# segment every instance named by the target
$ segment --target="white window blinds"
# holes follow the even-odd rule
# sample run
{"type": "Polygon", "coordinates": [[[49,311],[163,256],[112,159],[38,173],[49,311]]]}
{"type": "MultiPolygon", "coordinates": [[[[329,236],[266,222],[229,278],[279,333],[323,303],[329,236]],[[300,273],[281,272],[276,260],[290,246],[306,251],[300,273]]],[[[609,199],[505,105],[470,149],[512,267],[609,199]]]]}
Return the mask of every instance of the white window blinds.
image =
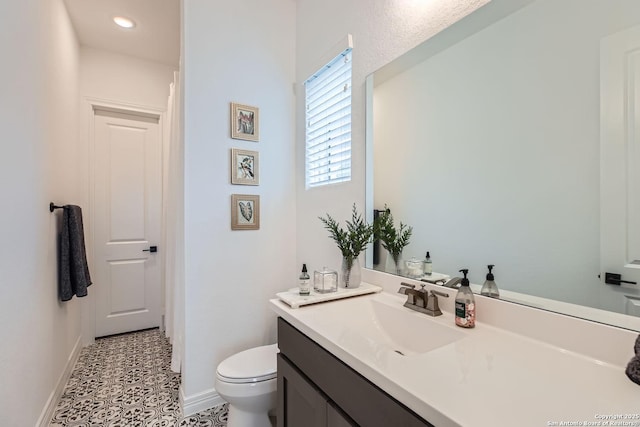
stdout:
{"type": "Polygon", "coordinates": [[[306,128],[306,188],[351,180],[351,79],[352,75],[351,58],[351,47],[343,52],[312,76],[305,82],[306,128]]]}

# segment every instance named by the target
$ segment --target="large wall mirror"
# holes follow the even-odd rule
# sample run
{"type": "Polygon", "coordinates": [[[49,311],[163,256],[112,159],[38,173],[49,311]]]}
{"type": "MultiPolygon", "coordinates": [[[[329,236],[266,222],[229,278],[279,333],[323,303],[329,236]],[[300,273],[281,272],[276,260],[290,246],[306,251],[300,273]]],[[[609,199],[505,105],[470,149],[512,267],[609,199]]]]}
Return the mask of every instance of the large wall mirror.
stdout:
{"type": "MultiPolygon", "coordinates": [[[[388,204],[396,220],[413,226],[413,235],[402,256],[422,258],[430,250],[434,271],[458,277],[460,268],[469,268],[471,283],[483,284],[488,264],[495,264],[494,277],[505,298],[640,331],[640,284],[605,282],[604,272],[618,273],[621,280],[640,283],[640,2],[636,0],[495,0],[373,74],[368,80],[368,207],[377,210],[388,204]]],[[[379,269],[385,264],[373,265],[370,256],[366,267],[379,269]]]]}

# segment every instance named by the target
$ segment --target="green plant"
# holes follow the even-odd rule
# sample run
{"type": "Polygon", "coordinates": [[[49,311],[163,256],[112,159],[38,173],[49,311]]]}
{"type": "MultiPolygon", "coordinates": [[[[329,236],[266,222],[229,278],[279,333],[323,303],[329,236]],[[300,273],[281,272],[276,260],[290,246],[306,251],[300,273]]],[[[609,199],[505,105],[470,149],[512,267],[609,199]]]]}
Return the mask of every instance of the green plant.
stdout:
{"type": "Polygon", "coordinates": [[[368,224],[357,211],[355,202],[352,209],[352,219],[346,221],[347,228],[346,232],[336,220],[328,214],[324,217],[318,217],[324,223],[324,227],[330,232],[330,236],[336,243],[344,258],[356,258],[364,250],[366,245],[371,242],[373,234],[373,226],[368,224]]]}
{"type": "Polygon", "coordinates": [[[401,222],[400,221],[399,228],[394,227],[394,219],[387,206],[385,204],[385,209],[378,217],[374,223],[374,235],[376,239],[379,239],[383,246],[389,253],[392,257],[396,265],[397,265],[400,260],[400,256],[403,250],[409,243],[410,238],[412,234],[412,227],[406,225],[401,222]]]}
{"type": "Polygon", "coordinates": [[[318,217],[324,224],[324,228],[328,230],[331,238],[335,241],[343,257],[343,271],[345,286],[349,287],[350,274],[354,261],[365,248],[367,244],[371,242],[373,237],[374,229],[373,225],[369,225],[357,211],[355,202],[352,209],[352,216],[351,221],[347,220],[346,223],[347,229],[343,229],[340,225],[331,215],[327,214],[326,217],[318,217]]]}

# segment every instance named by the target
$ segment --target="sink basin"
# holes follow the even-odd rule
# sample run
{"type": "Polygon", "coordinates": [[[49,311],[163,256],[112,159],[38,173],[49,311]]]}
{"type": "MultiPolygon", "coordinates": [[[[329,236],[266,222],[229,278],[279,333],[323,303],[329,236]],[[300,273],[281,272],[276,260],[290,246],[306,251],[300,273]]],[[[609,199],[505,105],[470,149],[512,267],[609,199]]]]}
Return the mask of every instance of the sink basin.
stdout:
{"type": "Polygon", "coordinates": [[[427,353],[460,340],[467,335],[454,326],[443,324],[441,318],[434,318],[411,310],[402,306],[404,300],[392,295],[382,293],[367,297],[360,297],[314,306],[311,310],[299,313],[313,318],[314,324],[344,348],[357,354],[366,354],[378,359],[391,353],[402,356],[409,357],[427,353]]]}
{"type": "Polygon", "coordinates": [[[372,323],[385,338],[389,345],[398,353],[406,356],[428,352],[452,343],[464,337],[462,332],[441,324],[424,314],[412,312],[402,306],[396,307],[374,300],[370,300],[371,310],[373,316],[372,323]]]}

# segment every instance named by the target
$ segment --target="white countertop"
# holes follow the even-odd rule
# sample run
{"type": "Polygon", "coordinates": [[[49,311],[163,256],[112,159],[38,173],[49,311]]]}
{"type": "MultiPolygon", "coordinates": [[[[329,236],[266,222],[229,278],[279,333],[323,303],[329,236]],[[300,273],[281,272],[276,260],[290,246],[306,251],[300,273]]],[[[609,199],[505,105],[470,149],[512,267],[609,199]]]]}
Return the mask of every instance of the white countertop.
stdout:
{"type": "MultiPolygon", "coordinates": [[[[563,349],[486,324],[479,320],[474,329],[468,330],[454,326],[453,314],[446,312],[435,319],[402,307],[406,296],[381,293],[293,309],[276,299],[270,301],[272,309],[295,327],[399,401],[436,426],[494,427],[501,426],[547,426],[573,422],[577,425],[610,421],[606,416],[640,415],[640,386],[634,384],[625,375],[624,368],[563,349]],[[430,324],[424,322],[424,316],[433,323],[432,338],[449,333],[462,337],[453,342],[423,353],[405,353],[405,357],[391,350],[392,345],[402,348],[402,336],[397,344],[387,341],[383,344],[362,337],[357,330],[364,325],[376,321],[370,314],[371,305],[400,308],[411,340],[430,342],[430,324]]],[[[640,425],[640,418],[630,419],[620,418],[616,422],[626,421],[632,424],[608,424],[613,425],[640,425]]],[[[373,325],[384,330],[384,325],[373,325]]]]}

